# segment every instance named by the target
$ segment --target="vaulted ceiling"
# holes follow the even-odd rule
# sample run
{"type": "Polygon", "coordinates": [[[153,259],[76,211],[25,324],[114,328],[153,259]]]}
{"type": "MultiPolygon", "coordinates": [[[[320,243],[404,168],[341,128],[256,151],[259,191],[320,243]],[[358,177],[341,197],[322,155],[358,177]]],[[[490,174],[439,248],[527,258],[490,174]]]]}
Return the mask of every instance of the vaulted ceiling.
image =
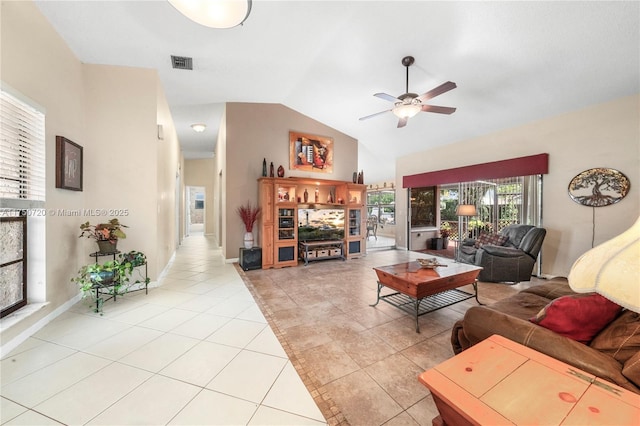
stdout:
{"type": "Polygon", "coordinates": [[[82,62],[158,69],[186,158],[212,156],[224,102],[280,103],[360,140],[359,164],[371,183],[394,178],[394,158],[485,134],[640,92],[640,2],[541,2],[321,1],[253,1],[251,14],[242,26],[224,30],[206,28],[190,21],[164,1],[37,1],[37,5],[82,62]],[[421,94],[446,81],[455,81],[459,87],[428,102],[437,105],[458,107],[453,115],[420,113],[403,128],[396,128],[397,119],[391,112],[361,122],[357,118],[393,107],[391,103],[373,96],[378,91],[397,96],[405,92],[405,70],[400,60],[409,54],[416,58],[410,70],[409,91],[421,94]],[[170,55],[193,57],[193,71],[172,69],[170,55]],[[195,134],[189,126],[200,121],[209,125],[205,134],[195,134]]]}

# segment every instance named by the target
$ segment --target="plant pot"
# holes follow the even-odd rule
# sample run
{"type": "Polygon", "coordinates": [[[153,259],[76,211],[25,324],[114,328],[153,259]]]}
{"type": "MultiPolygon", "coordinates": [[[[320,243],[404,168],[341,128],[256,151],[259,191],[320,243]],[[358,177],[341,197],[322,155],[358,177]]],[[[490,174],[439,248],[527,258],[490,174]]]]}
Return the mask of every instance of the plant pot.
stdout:
{"type": "Polygon", "coordinates": [[[254,241],[254,237],[252,232],[246,232],[244,235],[244,247],[248,249],[252,248],[253,246],[254,241]]]}
{"type": "Polygon", "coordinates": [[[90,275],[90,279],[97,284],[102,285],[109,285],[114,281],[115,277],[115,272],[113,271],[100,271],[102,272],[91,273],[90,275]]]}
{"type": "Polygon", "coordinates": [[[97,241],[97,242],[99,249],[98,251],[101,253],[115,253],[117,250],[117,241],[119,240],[100,240],[102,241],[97,241]]]}

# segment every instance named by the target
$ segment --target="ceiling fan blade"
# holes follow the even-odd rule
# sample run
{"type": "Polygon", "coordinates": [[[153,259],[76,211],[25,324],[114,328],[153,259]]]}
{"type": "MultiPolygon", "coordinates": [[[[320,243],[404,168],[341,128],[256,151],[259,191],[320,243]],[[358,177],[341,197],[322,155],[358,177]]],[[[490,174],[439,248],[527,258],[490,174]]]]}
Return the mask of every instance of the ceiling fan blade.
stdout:
{"type": "Polygon", "coordinates": [[[360,121],[365,120],[374,117],[378,115],[380,115],[384,113],[390,112],[392,110],[387,110],[379,112],[370,115],[359,118],[360,121]]]}
{"type": "Polygon", "coordinates": [[[400,118],[398,122],[397,128],[401,128],[405,126],[406,126],[407,122],[408,122],[408,118],[404,117],[405,118],[400,118]]]}
{"type": "Polygon", "coordinates": [[[444,83],[437,87],[419,96],[418,98],[420,101],[424,101],[433,98],[453,89],[457,87],[456,83],[449,81],[444,83]]]}
{"type": "Polygon", "coordinates": [[[423,105],[421,109],[422,111],[427,112],[437,113],[444,114],[451,114],[455,112],[456,108],[452,107],[448,107],[429,105],[423,105]]]}
{"type": "Polygon", "coordinates": [[[384,93],[375,93],[374,96],[394,103],[400,101],[399,99],[391,95],[384,93]]]}

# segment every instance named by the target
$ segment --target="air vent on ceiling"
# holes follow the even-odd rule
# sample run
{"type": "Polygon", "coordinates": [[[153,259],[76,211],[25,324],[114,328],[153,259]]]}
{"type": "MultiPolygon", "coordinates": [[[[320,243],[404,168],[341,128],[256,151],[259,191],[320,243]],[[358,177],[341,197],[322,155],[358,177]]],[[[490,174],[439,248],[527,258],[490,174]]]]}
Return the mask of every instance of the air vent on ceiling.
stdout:
{"type": "Polygon", "coordinates": [[[171,59],[173,68],[175,69],[179,69],[192,70],[193,68],[193,62],[192,58],[187,57],[177,56],[171,55],[171,59]]]}

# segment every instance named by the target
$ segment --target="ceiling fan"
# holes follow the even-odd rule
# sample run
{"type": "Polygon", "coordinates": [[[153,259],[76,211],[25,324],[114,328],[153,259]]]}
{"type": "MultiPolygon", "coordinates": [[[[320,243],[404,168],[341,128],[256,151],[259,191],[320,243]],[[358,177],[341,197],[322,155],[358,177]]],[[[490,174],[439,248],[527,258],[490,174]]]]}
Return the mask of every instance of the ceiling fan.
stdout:
{"type": "Polygon", "coordinates": [[[407,56],[402,59],[402,65],[406,67],[406,93],[397,97],[384,93],[377,93],[373,96],[395,103],[392,109],[379,112],[361,118],[358,120],[365,120],[387,112],[393,112],[399,119],[397,127],[400,128],[405,126],[410,118],[416,115],[419,111],[446,114],[451,114],[456,111],[456,108],[430,105],[423,103],[430,99],[447,92],[458,86],[453,82],[449,81],[421,95],[408,92],[409,74],[409,68],[415,61],[412,56],[407,56]]]}

